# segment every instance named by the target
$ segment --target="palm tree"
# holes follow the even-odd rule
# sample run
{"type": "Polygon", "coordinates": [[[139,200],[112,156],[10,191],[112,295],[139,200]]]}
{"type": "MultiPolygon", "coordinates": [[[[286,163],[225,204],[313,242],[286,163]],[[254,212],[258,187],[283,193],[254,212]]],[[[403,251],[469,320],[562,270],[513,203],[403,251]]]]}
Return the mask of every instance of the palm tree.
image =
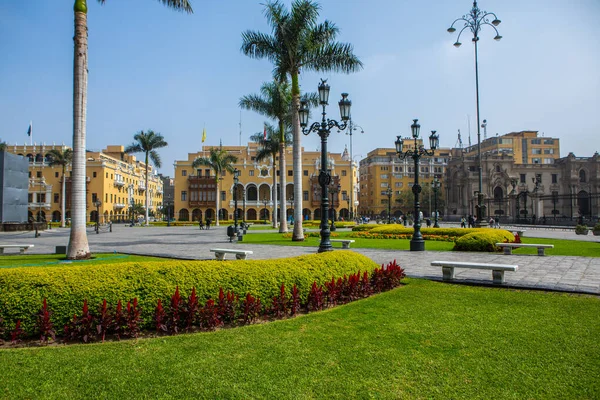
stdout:
{"type": "Polygon", "coordinates": [[[220,177],[225,170],[233,174],[234,169],[233,164],[238,161],[237,157],[229,153],[221,147],[217,148],[210,148],[208,157],[199,157],[194,160],[192,164],[192,168],[196,168],[200,166],[207,166],[213,170],[215,174],[215,178],[216,186],[215,184],[216,216],[215,225],[219,226],[220,195],[219,185],[220,177]]]}
{"type": "MultiPolygon", "coordinates": [[[[87,84],[88,70],[87,55],[88,51],[87,40],[87,0],[75,0],[74,5],[75,32],[74,37],[73,110],[73,149],[71,206],[72,222],[67,255],[67,259],[80,259],[89,258],[90,254],[86,231],[86,155],[86,125],[87,103],[87,84]]],[[[158,0],[172,9],[193,13],[189,0],[158,0]]],[[[97,0],[103,5],[106,0],[97,0]]]]}
{"type": "Polygon", "coordinates": [[[65,228],[66,196],[66,172],[67,166],[72,163],[73,156],[73,152],[71,148],[66,148],[62,150],[58,149],[51,149],[48,154],[50,155],[49,166],[60,166],[62,170],[62,184],[61,207],[61,227],[65,228]]]}
{"type": "MultiPolygon", "coordinates": [[[[275,162],[278,152],[280,155],[280,167],[281,165],[281,158],[285,157],[285,153],[281,153],[281,145],[279,131],[272,125],[265,122],[265,128],[267,132],[267,139],[264,139],[263,132],[256,133],[249,138],[260,145],[256,155],[256,161],[259,162],[269,159],[272,161],[273,173],[273,186],[272,195],[274,200],[272,217],[273,223],[273,227],[277,228],[277,219],[276,221],[278,199],[277,201],[277,178],[275,162]]],[[[280,216],[280,226],[279,233],[287,232],[287,225],[285,213],[281,211],[280,216]]],[[[285,179],[280,182],[280,198],[283,205],[281,208],[283,211],[285,204],[285,179]]],[[[285,142],[291,141],[291,129],[286,129],[284,133],[285,142]]],[[[285,174],[280,172],[280,177],[285,174]]]]}
{"type": "Polygon", "coordinates": [[[300,92],[298,77],[300,70],[354,72],[362,68],[362,62],[354,55],[352,46],[335,41],[339,29],[334,24],[326,20],[322,23],[317,23],[320,6],[311,0],[297,0],[292,3],[291,13],[280,1],[268,1],[265,7],[265,16],[272,29],[272,35],[251,31],[247,31],[242,34],[243,43],[241,49],[243,53],[253,58],[270,60],[274,65],[274,77],[281,82],[290,76],[292,85],[292,102],[291,109],[293,140],[294,209],[295,222],[292,240],[297,241],[304,240],[302,225],[302,214],[301,133],[297,111],[300,104],[300,92]]]}
{"type": "Polygon", "coordinates": [[[160,157],[156,150],[157,149],[168,146],[168,144],[160,133],[156,133],[150,129],[147,132],[141,131],[135,134],[134,137],[135,142],[125,148],[125,153],[144,153],[145,155],[145,223],[147,227],[149,224],[148,216],[149,204],[149,196],[148,175],[152,172],[148,170],[150,159],[157,169],[162,166],[160,157]]]}

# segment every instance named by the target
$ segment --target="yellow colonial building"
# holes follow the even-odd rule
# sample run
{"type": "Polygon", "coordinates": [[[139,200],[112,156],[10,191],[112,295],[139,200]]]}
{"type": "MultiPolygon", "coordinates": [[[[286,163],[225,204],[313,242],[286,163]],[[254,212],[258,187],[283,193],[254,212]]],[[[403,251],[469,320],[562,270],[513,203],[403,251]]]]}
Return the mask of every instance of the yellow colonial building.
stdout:
{"type": "MultiPolygon", "coordinates": [[[[272,194],[274,173],[277,178],[277,187],[279,188],[279,162],[277,156],[274,168],[271,160],[256,162],[258,144],[251,142],[244,146],[221,146],[229,153],[237,157],[237,162],[232,166],[240,171],[237,191],[238,209],[237,215],[240,220],[270,220],[284,210],[289,219],[293,214],[293,202],[294,184],[292,147],[286,148],[286,172],[285,196],[282,202],[279,189],[277,189],[278,205],[275,211],[275,202],[272,194]]],[[[210,146],[204,146],[202,151],[188,154],[187,160],[175,161],[175,187],[174,202],[175,218],[181,221],[215,220],[216,208],[216,186],[215,172],[208,167],[204,166],[194,170],[191,165],[196,158],[209,155],[210,146]]],[[[332,179],[330,197],[336,218],[348,219],[355,210],[356,203],[351,205],[350,190],[357,190],[357,166],[351,162],[348,154],[346,150],[342,153],[328,153],[328,167],[331,171],[332,179]]],[[[320,151],[302,151],[302,211],[303,219],[320,219],[320,187],[318,183],[318,176],[320,169],[320,151]]],[[[224,173],[219,181],[220,208],[219,220],[233,219],[234,205],[234,182],[232,173],[224,173]]],[[[355,191],[354,199],[358,198],[355,191]]]]}
{"type": "MultiPolygon", "coordinates": [[[[389,212],[392,217],[396,217],[413,212],[414,208],[412,191],[415,175],[414,160],[410,157],[400,159],[394,148],[378,148],[369,152],[366,157],[360,161],[359,174],[359,182],[360,186],[358,214],[372,218],[381,217],[387,217],[389,212]],[[409,193],[408,198],[405,192],[409,193]]],[[[435,151],[433,156],[422,156],[419,165],[419,183],[422,187],[430,185],[435,177],[441,180],[445,172],[450,156],[450,148],[440,148],[435,151]]],[[[404,138],[404,150],[414,150],[414,138],[404,138]]],[[[430,214],[428,205],[427,209],[421,208],[426,217],[430,214]]],[[[421,146],[424,142],[419,138],[416,145],[421,146]]]]}
{"type": "MultiPolygon", "coordinates": [[[[96,221],[98,212],[100,213],[100,222],[131,220],[131,202],[145,205],[145,190],[149,192],[149,207],[151,214],[159,211],[162,207],[162,182],[154,172],[152,165],[148,166],[149,177],[148,188],[145,187],[146,166],[132,155],[124,153],[124,146],[111,145],[101,151],[88,151],[86,169],[87,180],[86,197],[86,207],[89,221],[96,221]]],[[[64,151],[68,146],[60,145],[32,144],[34,145],[7,145],[6,151],[29,158],[29,219],[39,221],[61,221],[62,171],[62,166],[50,166],[51,156],[48,152],[53,149],[64,151]]],[[[66,219],[70,218],[71,166],[66,168],[66,219]]]]}

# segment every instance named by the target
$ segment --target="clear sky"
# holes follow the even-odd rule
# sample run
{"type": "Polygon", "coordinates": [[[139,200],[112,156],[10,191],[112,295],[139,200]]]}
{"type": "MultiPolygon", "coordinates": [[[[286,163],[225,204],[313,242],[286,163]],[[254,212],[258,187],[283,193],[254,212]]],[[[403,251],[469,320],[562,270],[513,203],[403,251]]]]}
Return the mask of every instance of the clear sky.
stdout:
{"type": "MultiPolygon", "coordinates": [[[[99,150],[110,144],[130,144],[136,131],[150,129],[161,132],[170,146],[159,151],[163,161],[162,173],[173,175],[173,161],[187,158],[187,153],[200,151],[203,126],[207,132],[206,145],[237,145],[240,141],[240,96],[258,92],[262,83],[271,79],[272,67],[268,61],[251,59],[240,52],[242,32],[248,29],[270,33],[260,0],[193,0],[193,16],[173,11],[152,0],[107,0],[104,7],[94,0],[88,0],[89,62],[87,149],[99,150]]],[[[457,36],[446,31],[452,22],[470,10],[471,1],[341,0],[321,0],[321,20],[332,20],[340,29],[339,41],[351,43],[366,68],[352,75],[301,73],[301,90],[315,91],[320,78],[327,78],[331,89],[328,117],[339,119],[337,101],[342,91],[351,94],[353,119],[366,132],[353,134],[354,156],[360,156],[377,147],[393,147],[396,135],[409,136],[412,118],[419,118],[422,134],[437,129],[442,146],[456,146],[458,128],[468,146],[469,118],[472,144],[476,144],[474,52],[469,33],[462,36],[459,50],[452,46],[457,36]]],[[[561,157],[573,152],[578,156],[590,156],[600,149],[600,2],[596,0],[484,0],[477,3],[481,9],[496,13],[502,22],[498,28],[503,39],[496,43],[493,28],[484,27],[479,44],[480,100],[481,118],[488,120],[488,136],[523,130],[537,130],[546,136],[561,138],[561,157]]],[[[32,119],[35,142],[72,144],[73,0],[0,0],[0,139],[10,144],[30,143],[26,133],[32,119]]],[[[262,131],[264,118],[250,111],[241,111],[242,144],[251,134],[262,131]]],[[[329,151],[342,152],[350,137],[333,131],[329,141],[329,151]]],[[[303,137],[304,148],[314,150],[320,146],[317,134],[303,137]]]]}

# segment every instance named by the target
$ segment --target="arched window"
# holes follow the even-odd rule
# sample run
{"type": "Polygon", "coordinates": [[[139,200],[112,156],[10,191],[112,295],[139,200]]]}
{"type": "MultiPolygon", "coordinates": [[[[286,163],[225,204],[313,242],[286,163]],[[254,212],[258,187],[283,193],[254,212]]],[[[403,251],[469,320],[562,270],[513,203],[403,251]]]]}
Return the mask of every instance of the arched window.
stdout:
{"type": "Polygon", "coordinates": [[[494,190],[494,198],[495,202],[499,202],[502,201],[503,197],[504,197],[502,188],[498,186],[494,190]]]}
{"type": "Polygon", "coordinates": [[[583,183],[587,182],[586,181],[586,174],[585,170],[581,169],[579,173],[579,181],[583,183]]]}

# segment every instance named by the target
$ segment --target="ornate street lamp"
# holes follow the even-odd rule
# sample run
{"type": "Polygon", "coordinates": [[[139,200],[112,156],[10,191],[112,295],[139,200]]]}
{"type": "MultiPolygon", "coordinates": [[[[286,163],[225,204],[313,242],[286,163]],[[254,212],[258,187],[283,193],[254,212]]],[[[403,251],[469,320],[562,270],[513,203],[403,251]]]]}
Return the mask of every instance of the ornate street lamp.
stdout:
{"type": "Polygon", "coordinates": [[[437,177],[435,177],[432,183],[432,185],[434,193],[434,224],[433,228],[439,228],[438,219],[439,212],[438,211],[438,207],[437,198],[438,192],[441,186],[441,183],[437,177]]]}
{"type": "Polygon", "coordinates": [[[236,167],[233,174],[234,186],[233,198],[234,196],[234,231],[236,235],[238,232],[238,203],[237,194],[239,179],[240,172],[236,167]]]}
{"type": "MultiPolygon", "coordinates": [[[[364,133],[364,129],[359,125],[355,124],[350,116],[348,123],[348,128],[345,135],[349,135],[350,141],[349,153],[350,157],[350,180],[351,184],[350,187],[350,191],[349,204],[354,204],[354,184],[355,182],[353,172],[354,172],[353,167],[354,160],[353,157],[353,152],[352,139],[353,131],[358,131],[360,128],[360,133],[364,133]]],[[[350,218],[348,219],[353,220],[354,218],[354,210],[349,206],[350,218]]]]}
{"type": "Polygon", "coordinates": [[[386,192],[386,194],[388,198],[388,224],[392,223],[391,222],[391,205],[392,191],[391,187],[388,186],[388,188],[386,192]]]}
{"type": "Polygon", "coordinates": [[[482,175],[481,152],[480,120],[479,103],[478,66],[478,49],[479,33],[483,25],[488,25],[492,27],[496,33],[494,39],[498,41],[502,38],[496,28],[501,22],[494,13],[490,13],[485,11],[481,11],[477,6],[477,1],[473,1],[473,6],[469,13],[455,20],[447,31],[452,34],[456,31],[455,24],[460,21],[464,22],[464,25],[460,31],[454,46],[458,48],[461,46],[460,39],[462,32],[468,29],[472,32],[473,36],[472,40],[474,44],[475,54],[476,105],[477,125],[478,157],[478,187],[476,213],[477,217],[476,226],[480,228],[485,212],[485,206],[483,203],[482,175]],[[490,22],[491,16],[494,19],[490,22]]]}
{"type": "Polygon", "coordinates": [[[134,220],[134,199],[132,196],[131,201],[131,227],[133,227],[135,225],[134,220]]]}
{"type": "Polygon", "coordinates": [[[268,196],[265,196],[264,201],[263,199],[264,209],[263,217],[264,219],[264,224],[268,223],[267,222],[267,206],[269,201],[268,196]]]}
{"type": "Polygon", "coordinates": [[[97,213],[96,216],[96,225],[95,229],[97,234],[99,234],[99,209],[102,204],[103,203],[99,200],[97,200],[93,203],[96,208],[97,213]]]}
{"type": "Polygon", "coordinates": [[[415,178],[412,190],[415,198],[414,203],[415,212],[414,219],[414,232],[410,244],[410,251],[425,251],[425,245],[420,229],[421,225],[420,211],[419,194],[421,191],[421,187],[419,184],[419,160],[424,155],[433,156],[435,151],[439,146],[439,137],[436,133],[436,131],[432,131],[429,137],[430,147],[430,151],[426,150],[422,143],[419,147],[418,142],[420,127],[418,123],[418,119],[414,119],[411,128],[412,136],[414,140],[414,149],[403,152],[403,146],[404,142],[400,135],[395,142],[396,152],[400,158],[412,157],[414,161],[414,174],[415,178]]]}
{"type": "Polygon", "coordinates": [[[331,187],[331,209],[332,213],[331,222],[331,231],[336,231],[336,228],[334,223],[336,219],[334,195],[340,192],[341,188],[341,184],[338,184],[331,187]]]}
{"type": "Polygon", "coordinates": [[[327,84],[326,80],[322,80],[318,87],[319,99],[323,109],[321,122],[314,122],[307,131],[309,115],[309,109],[306,101],[302,101],[298,112],[303,134],[307,135],[314,131],[321,137],[321,167],[318,180],[321,188],[321,220],[320,229],[321,241],[319,247],[318,252],[324,252],[333,250],[330,240],[330,233],[328,221],[329,208],[328,187],[331,181],[331,176],[327,169],[327,139],[332,128],[337,127],[340,131],[345,129],[350,116],[351,102],[348,98],[348,93],[342,93],[342,98],[339,102],[340,113],[342,122],[341,124],[334,120],[330,120],[326,118],[325,106],[328,105],[328,100],[330,88],[327,84]]]}

